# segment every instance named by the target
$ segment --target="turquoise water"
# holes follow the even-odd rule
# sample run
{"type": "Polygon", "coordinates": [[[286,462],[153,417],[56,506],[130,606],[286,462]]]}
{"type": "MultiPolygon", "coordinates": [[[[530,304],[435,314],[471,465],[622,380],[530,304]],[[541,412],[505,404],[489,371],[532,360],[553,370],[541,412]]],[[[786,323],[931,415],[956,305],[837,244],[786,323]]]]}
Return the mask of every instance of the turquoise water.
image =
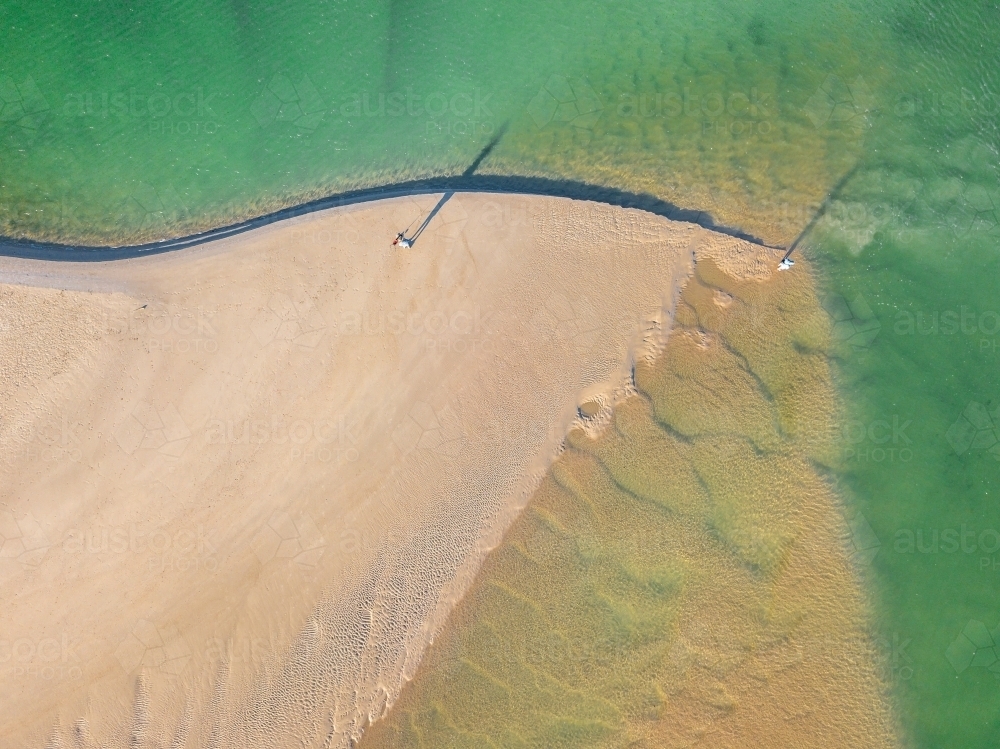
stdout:
{"type": "Polygon", "coordinates": [[[801,223],[805,202],[822,198],[823,189],[854,163],[861,147],[856,128],[841,122],[843,111],[807,114],[804,105],[832,71],[849,83],[863,72],[871,88],[885,73],[866,69],[864,58],[884,55],[887,33],[865,4],[796,12],[793,24],[779,12],[732,2],[696,7],[661,7],[633,0],[622,3],[387,3],[299,3],[31,4],[4,8],[3,110],[0,230],[5,234],[114,240],[161,237],[219,223],[342,189],[462,170],[503,122],[511,121],[511,131],[484,169],[505,173],[571,177],[653,193],[776,234],[761,211],[781,203],[787,232],[801,223]]]}
{"type": "Polygon", "coordinates": [[[178,235],[344,189],[462,171],[505,121],[511,129],[480,171],[574,179],[653,194],[776,242],[793,238],[834,183],[859,167],[802,248],[821,267],[829,309],[843,338],[837,368],[846,408],[840,486],[856,519],[854,539],[869,582],[894,693],[909,739],[919,747],[986,747],[1000,743],[1000,683],[990,665],[1000,654],[1000,561],[999,462],[993,447],[1000,438],[1000,306],[996,292],[1000,264],[1000,9],[987,2],[690,3],[664,2],[476,2],[260,3],[247,0],[131,4],[114,2],[5,5],[0,10],[0,234],[86,241],[132,241],[178,235]]]}

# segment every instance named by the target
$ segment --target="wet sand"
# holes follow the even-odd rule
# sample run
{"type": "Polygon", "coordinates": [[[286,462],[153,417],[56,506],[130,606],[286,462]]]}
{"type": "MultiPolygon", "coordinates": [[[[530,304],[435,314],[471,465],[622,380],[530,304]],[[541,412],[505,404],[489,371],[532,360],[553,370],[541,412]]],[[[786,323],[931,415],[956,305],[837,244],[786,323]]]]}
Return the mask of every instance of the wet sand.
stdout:
{"type": "Polygon", "coordinates": [[[890,747],[899,745],[856,576],[845,552],[846,525],[823,470],[834,458],[835,406],[827,359],[829,324],[819,310],[806,267],[782,275],[765,256],[757,267],[705,249],[682,293],[672,333],[660,351],[636,360],[635,391],[611,410],[571,429],[563,453],[458,606],[394,708],[365,735],[360,747],[528,746],[547,747],[890,747]]]}

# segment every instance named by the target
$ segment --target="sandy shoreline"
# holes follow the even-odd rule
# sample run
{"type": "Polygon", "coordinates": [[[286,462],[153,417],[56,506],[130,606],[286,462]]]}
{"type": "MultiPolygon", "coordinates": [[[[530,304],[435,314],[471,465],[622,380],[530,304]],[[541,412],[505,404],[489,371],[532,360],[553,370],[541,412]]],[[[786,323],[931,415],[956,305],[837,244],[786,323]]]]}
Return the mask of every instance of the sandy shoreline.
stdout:
{"type": "Polygon", "coordinates": [[[460,176],[423,178],[358,188],[337,193],[308,196],[306,202],[290,205],[279,203],[253,206],[256,215],[248,208],[236,214],[203,217],[195,224],[185,224],[188,232],[182,236],[170,235],[166,239],[148,227],[136,233],[127,233],[110,240],[106,234],[63,234],[44,231],[36,237],[25,235],[11,237],[0,235],[0,256],[54,261],[97,262],[137,258],[199,246],[289,220],[299,219],[319,211],[399,198],[409,198],[455,192],[518,198],[552,197],[599,203],[626,209],[637,209],[675,221],[694,223],[712,231],[767,246],[765,241],[734,227],[718,224],[710,212],[683,207],[646,193],[636,193],[577,180],[567,180],[535,175],[509,176],[497,174],[465,174],[460,176]]]}
{"type": "Polygon", "coordinates": [[[555,198],[456,194],[411,251],[392,250],[387,240],[436,203],[436,196],[405,198],[320,212],[176,254],[82,266],[7,259],[0,262],[0,349],[11,364],[0,383],[0,452],[6,479],[0,497],[0,599],[8,657],[0,685],[0,733],[26,745],[105,746],[283,746],[300,740],[341,747],[386,709],[415,670],[427,643],[546,471],[582,405],[605,410],[629,386],[634,357],[663,343],[681,284],[692,274],[694,258],[713,257],[743,277],[769,273],[778,253],[639,211],[555,198]]]}

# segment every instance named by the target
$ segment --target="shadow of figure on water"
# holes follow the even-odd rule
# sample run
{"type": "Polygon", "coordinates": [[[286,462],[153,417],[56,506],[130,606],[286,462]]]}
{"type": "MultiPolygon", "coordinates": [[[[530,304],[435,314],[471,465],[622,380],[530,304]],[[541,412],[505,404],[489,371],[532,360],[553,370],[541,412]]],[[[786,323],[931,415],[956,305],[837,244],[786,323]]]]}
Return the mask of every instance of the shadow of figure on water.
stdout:
{"type": "MultiPolygon", "coordinates": [[[[441,198],[415,232],[411,238],[402,237],[397,237],[399,246],[412,247],[433,219],[446,203],[455,195],[455,190],[444,192],[441,198]]],[[[476,158],[462,174],[462,178],[469,178],[473,176],[476,170],[498,144],[505,134],[509,123],[505,122],[487,145],[483,149],[476,158]]]]}

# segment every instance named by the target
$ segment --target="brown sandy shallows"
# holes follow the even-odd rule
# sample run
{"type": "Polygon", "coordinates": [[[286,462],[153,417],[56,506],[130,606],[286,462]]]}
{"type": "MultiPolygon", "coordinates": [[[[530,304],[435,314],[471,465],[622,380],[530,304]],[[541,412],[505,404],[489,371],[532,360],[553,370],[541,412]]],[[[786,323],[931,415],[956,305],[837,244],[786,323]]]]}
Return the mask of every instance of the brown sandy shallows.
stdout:
{"type": "Polygon", "coordinates": [[[634,375],[638,392],[620,402],[604,425],[583,424],[569,432],[567,448],[482,569],[388,715],[367,731],[360,747],[629,747],[636,749],[687,747],[890,747],[898,745],[859,591],[844,549],[846,531],[834,497],[816,467],[833,460],[834,401],[826,355],[830,332],[803,267],[790,274],[771,273],[773,262],[752,267],[706,247],[681,296],[672,333],[659,356],[639,358],[634,375]]]}
{"type": "MultiPolygon", "coordinates": [[[[628,393],[631,360],[662,345],[680,283],[690,274],[693,253],[732,264],[739,275],[767,275],[774,262],[747,244],[638,212],[558,199],[455,195],[412,251],[390,250],[387,239],[436,202],[432,196],[324,212],[184,253],[95,266],[2,262],[0,438],[4,479],[0,486],[1,734],[14,745],[177,747],[347,746],[396,699],[431,639],[544,475],[581,404],[605,419],[614,399],[628,393]]],[[[775,417],[786,432],[795,428],[794,408],[775,417]]]]}

